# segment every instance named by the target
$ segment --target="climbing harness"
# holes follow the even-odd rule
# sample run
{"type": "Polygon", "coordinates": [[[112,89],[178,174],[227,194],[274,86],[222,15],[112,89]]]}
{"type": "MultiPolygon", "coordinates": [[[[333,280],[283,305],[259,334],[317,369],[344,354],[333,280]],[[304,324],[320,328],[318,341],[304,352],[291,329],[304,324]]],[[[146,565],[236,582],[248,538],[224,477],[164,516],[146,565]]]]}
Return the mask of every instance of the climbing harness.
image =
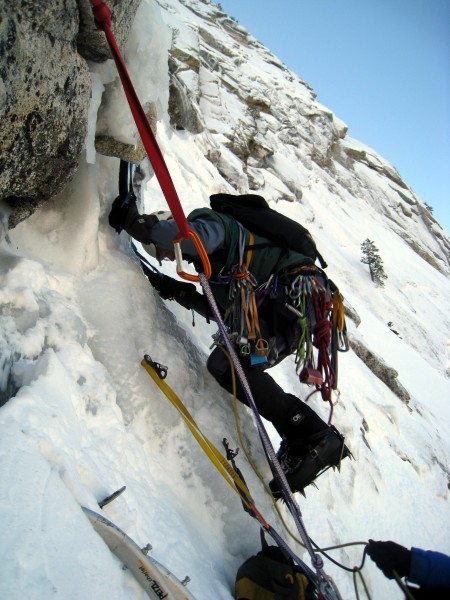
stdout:
{"type": "Polygon", "coordinates": [[[199,237],[194,231],[190,230],[177,193],[164,159],[133,85],[118,47],[111,28],[111,11],[103,0],[90,0],[96,27],[104,32],[114,60],[132,113],[140,136],[147,154],[176,223],[180,232],[174,240],[174,248],[177,260],[177,273],[182,279],[199,282],[198,276],[185,273],[182,264],[182,256],[180,244],[183,239],[191,239],[198,251],[201,259],[205,275],[208,279],[211,275],[211,268],[208,256],[199,237]]]}
{"type": "Polygon", "coordinates": [[[305,265],[284,273],[281,279],[272,275],[268,282],[259,288],[258,292],[261,304],[268,293],[272,299],[281,296],[281,287],[284,286],[285,300],[282,307],[297,317],[296,323],[297,331],[295,346],[295,358],[296,370],[301,383],[314,386],[321,394],[323,400],[329,402],[331,406],[329,425],[333,409],[332,390],[337,390],[337,351],[348,351],[348,345],[342,296],[337,288],[326,276],[322,270],[315,266],[305,265]],[[316,350],[317,357],[314,356],[316,350]]]}
{"type": "MultiPolygon", "coordinates": [[[[252,366],[269,362],[272,366],[278,359],[278,352],[275,339],[266,340],[262,338],[259,325],[258,311],[268,297],[292,315],[292,341],[291,352],[295,352],[295,361],[297,374],[301,383],[314,387],[330,405],[329,425],[331,424],[333,409],[332,391],[337,390],[338,361],[337,354],[348,350],[348,345],[342,296],[337,288],[318,267],[309,265],[301,266],[277,275],[271,275],[267,282],[258,287],[247,267],[249,262],[243,263],[242,242],[240,237],[240,266],[231,270],[231,277],[227,281],[229,288],[228,306],[224,316],[224,322],[228,331],[228,337],[237,345],[239,357],[249,360],[252,366]]],[[[221,332],[213,336],[217,345],[223,344],[221,332]]],[[[279,309],[274,305],[272,312],[273,320],[279,309]]]]}

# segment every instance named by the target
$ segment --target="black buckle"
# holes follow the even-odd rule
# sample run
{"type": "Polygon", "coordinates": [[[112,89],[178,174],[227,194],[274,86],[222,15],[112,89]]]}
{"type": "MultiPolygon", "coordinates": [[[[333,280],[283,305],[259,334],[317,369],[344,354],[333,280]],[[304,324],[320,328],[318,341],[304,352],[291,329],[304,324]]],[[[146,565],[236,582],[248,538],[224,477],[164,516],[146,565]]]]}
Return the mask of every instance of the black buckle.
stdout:
{"type": "Polygon", "coordinates": [[[144,355],[144,359],[148,365],[149,364],[155,371],[160,379],[165,379],[167,375],[168,369],[168,367],[164,366],[157,362],[153,361],[149,355],[144,355]]]}

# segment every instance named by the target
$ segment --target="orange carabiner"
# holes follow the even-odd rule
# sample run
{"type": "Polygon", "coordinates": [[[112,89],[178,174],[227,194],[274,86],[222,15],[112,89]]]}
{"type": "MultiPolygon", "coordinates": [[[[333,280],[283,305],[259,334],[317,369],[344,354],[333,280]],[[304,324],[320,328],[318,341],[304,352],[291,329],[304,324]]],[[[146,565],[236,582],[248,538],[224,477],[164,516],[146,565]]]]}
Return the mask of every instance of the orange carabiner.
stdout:
{"type": "MultiPolygon", "coordinates": [[[[180,233],[173,239],[176,262],[177,264],[176,270],[178,275],[183,279],[194,282],[199,282],[200,280],[197,275],[192,275],[183,271],[182,262],[182,254],[180,244],[183,239],[187,239],[180,233]]],[[[188,232],[188,237],[192,239],[196,247],[203,266],[206,279],[210,278],[212,271],[208,256],[198,235],[193,231],[189,229],[188,232]]]]}

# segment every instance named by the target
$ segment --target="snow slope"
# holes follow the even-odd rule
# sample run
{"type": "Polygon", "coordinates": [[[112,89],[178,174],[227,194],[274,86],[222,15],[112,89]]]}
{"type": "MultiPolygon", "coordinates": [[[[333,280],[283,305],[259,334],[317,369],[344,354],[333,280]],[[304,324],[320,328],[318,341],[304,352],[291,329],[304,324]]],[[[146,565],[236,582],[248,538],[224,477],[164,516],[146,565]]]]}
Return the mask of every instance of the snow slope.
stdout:
{"type": "MultiPolygon", "coordinates": [[[[208,461],[168,400],[162,396],[139,363],[146,352],[169,369],[167,379],[207,436],[219,448],[223,437],[239,447],[231,399],[208,375],[205,365],[215,327],[196,318],[194,328],[190,312],[157,297],[139,270],[125,234],[118,236],[107,224],[110,203],[117,193],[118,159],[94,155],[92,126],[85,159],[69,188],[2,239],[0,250],[1,393],[5,403],[0,408],[0,598],[122,599],[145,598],[145,594],[93,530],[80,507],[100,511],[97,502],[124,484],[128,490],[104,509],[104,514],[140,545],[152,543],[154,558],[171,568],[177,577],[190,576],[189,590],[199,600],[230,600],[237,566],[259,549],[259,526],[241,510],[240,502],[208,461]]],[[[450,286],[448,277],[423,260],[399,234],[399,223],[385,215],[394,208],[392,178],[359,162],[352,170],[337,162],[331,172],[310,159],[295,163],[302,148],[282,141],[276,117],[266,118],[265,139],[275,153],[268,167],[255,167],[265,180],[261,191],[270,201],[285,196],[275,207],[286,214],[306,221],[329,265],[328,272],[362,320],[358,328],[349,320],[350,335],[361,340],[399,372],[399,380],[412,396],[409,405],[402,403],[351,351],[340,358],[340,392],[333,423],[343,432],[356,460],[343,462],[341,473],[329,472],[299,502],[309,535],[322,547],[372,538],[450,552],[449,464],[450,460],[449,380],[450,286]],[[389,276],[384,289],[375,288],[360,260],[360,244],[367,236],[377,241],[389,276]],[[386,324],[391,321],[399,337],[386,324]]],[[[247,186],[242,165],[221,137],[241,119],[241,102],[221,88],[222,104],[214,104],[218,87],[214,72],[201,68],[201,106],[207,130],[199,134],[173,130],[169,125],[167,53],[173,38],[169,24],[186,47],[198,39],[199,21],[204,28],[219,27],[208,15],[218,9],[210,2],[143,1],[125,54],[140,97],[157,102],[159,120],[157,137],[186,212],[207,203],[209,193],[232,189],[230,177],[235,175],[239,192],[247,186]],[[224,162],[219,170],[205,156],[205,147],[220,147],[224,162]]],[[[253,97],[277,95],[280,112],[294,110],[285,99],[295,88],[302,112],[317,110],[317,104],[306,83],[269,62],[277,59],[254,41],[254,47],[231,47],[247,65],[242,90],[254,82],[253,97]],[[292,78],[293,89],[281,87],[279,76],[292,78]]],[[[134,130],[110,64],[93,67],[93,126],[102,89],[108,89],[108,104],[98,118],[125,141],[133,140],[134,130]]],[[[262,514],[307,562],[308,556],[289,536],[242,452],[237,460],[262,514]]],[[[238,406],[239,419],[253,459],[266,479],[270,476],[251,416],[244,406],[238,406]]],[[[363,571],[374,599],[397,599],[403,594],[368,561],[363,571]]],[[[146,161],[141,192],[142,209],[151,212],[167,205],[146,161]]],[[[287,391],[304,396],[290,358],[271,372],[287,391]]],[[[335,579],[343,598],[354,598],[352,576],[325,560],[325,570],[335,579]]],[[[439,254],[441,249],[424,224],[414,217],[410,222],[411,235],[439,254]]],[[[362,545],[332,552],[333,556],[351,567],[361,562],[362,545]]],[[[312,405],[325,419],[329,409],[315,398],[312,405]]],[[[342,132],[343,124],[327,109],[333,123],[342,132]]],[[[223,28],[220,39],[227,47],[231,40],[223,28]]],[[[279,443],[275,432],[268,426],[275,447],[279,443]]],[[[165,272],[173,272],[173,265],[164,264],[165,272]]],[[[310,152],[309,137],[302,147],[310,152]]],[[[292,532],[292,520],[284,515],[292,532]]],[[[343,138],[353,148],[359,145],[343,138]]]]}

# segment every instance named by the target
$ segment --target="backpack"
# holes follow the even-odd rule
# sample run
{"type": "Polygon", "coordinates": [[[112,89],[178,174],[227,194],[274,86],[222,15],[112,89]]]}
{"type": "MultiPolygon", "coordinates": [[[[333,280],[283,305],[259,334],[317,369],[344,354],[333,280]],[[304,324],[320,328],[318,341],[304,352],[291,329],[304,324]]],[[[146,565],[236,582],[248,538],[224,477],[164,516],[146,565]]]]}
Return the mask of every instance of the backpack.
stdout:
{"type": "MultiPolygon", "coordinates": [[[[210,195],[210,206],[215,211],[230,215],[253,233],[269,239],[273,244],[299,253],[315,261],[318,259],[323,269],[327,266],[317,249],[316,245],[309,231],[299,223],[272,209],[263,197],[255,194],[235,195],[223,193],[210,195]]],[[[257,250],[259,246],[252,246],[257,250]]]]}
{"type": "Polygon", "coordinates": [[[244,562],[238,570],[235,585],[235,600],[308,600],[317,597],[312,586],[307,578],[290,558],[286,557],[278,547],[265,545],[261,551],[244,562]]]}

